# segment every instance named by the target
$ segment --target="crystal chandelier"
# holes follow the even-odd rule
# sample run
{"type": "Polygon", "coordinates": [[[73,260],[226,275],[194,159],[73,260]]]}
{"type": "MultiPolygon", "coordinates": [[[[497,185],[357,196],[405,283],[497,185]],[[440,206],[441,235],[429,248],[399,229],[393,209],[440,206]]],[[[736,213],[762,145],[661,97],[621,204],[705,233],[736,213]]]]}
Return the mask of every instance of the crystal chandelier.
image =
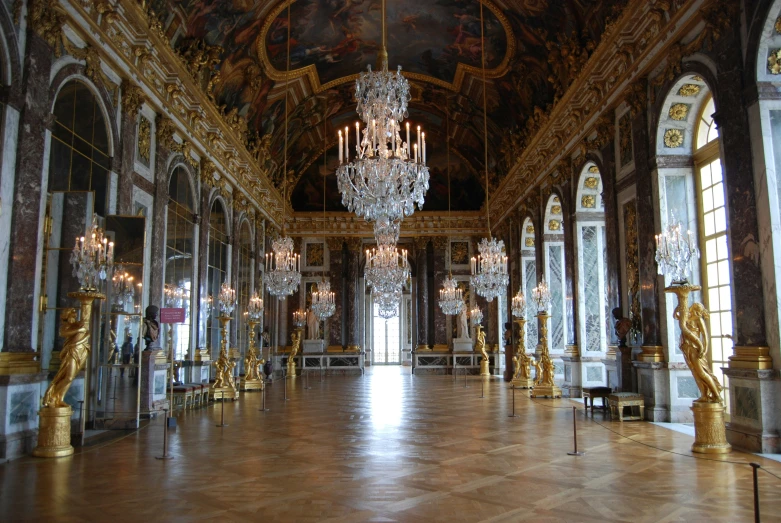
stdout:
{"type": "Polygon", "coordinates": [[[546,312],[552,303],[552,296],[543,275],[543,279],[539,283],[532,291],[533,300],[537,306],[538,312],[546,312]]]}
{"type": "Polygon", "coordinates": [[[306,323],[306,319],[307,315],[306,311],[299,309],[293,312],[293,323],[295,327],[299,328],[303,327],[306,323]]]}
{"type": "Polygon", "coordinates": [[[81,286],[81,291],[96,291],[101,281],[105,280],[113,268],[114,248],[114,242],[109,242],[102,230],[97,224],[97,215],[94,214],[90,230],[87,236],[77,237],[70,258],[70,262],[73,267],[73,276],[77,278],[81,286]]]}
{"type": "Polygon", "coordinates": [[[363,130],[360,123],[356,123],[354,136],[356,157],[350,162],[350,127],[339,131],[339,166],[337,170],[337,180],[343,203],[349,210],[368,221],[385,220],[396,223],[413,213],[416,203],[419,209],[423,205],[425,194],[429,187],[429,171],[426,165],[426,149],[425,134],[418,125],[415,134],[416,142],[412,144],[409,121],[404,125],[406,142],[402,140],[402,121],[408,117],[409,85],[401,73],[401,67],[394,73],[388,71],[385,31],[385,19],[386,5],[382,0],[382,46],[378,56],[378,71],[372,71],[371,67],[356,80],[357,113],[363,122],[363,130]]]}
{"type": "MultiPolygon", "coordinates": [[[[286,221],[288,174],[287,169],[288,137],[288,87],[290,63],[290,24],[288,24],[285,87],[284,159],[283,166],[283,201],[282,236],[272,242],[273,255],[267,252],[266,259],[266,282],[269,293],[283,300],[289,295],[293,294],[299,286],[301,278],[300,267],[300,256],[294,253],[294,246],[292,238],[286,236],[286,221]]],[[[288,20],[290,20],[290,9],[288,4],[288,20]]]]}
{"type": "Polygon", "coordinates": [[[444,282],[443,286],[444,288],[440,290],[440,295],[439,304],[442,310],[445,315],[456,315],[460,313],[465,306],[463,298],[462,290],[458,288],[457,282],[449,275],[444,282]]]}
{"type": "Polygon", "coordinates": [[[133,283],[134,277],[124,270],[124,267],[118,266],[112,279],[113,287],[113,294],[115,305],[120,309],[124,309],[125,305],[133,305],[134,292],[133,283]]]}
{"type": "Polygon", "coordinates": [[[236,305],[236,291],[227,283],[222,283],[218,297],[218,302],[220,314],[225,317],[231,316],[236,305]]]}
{"type": "Polygon", "coordinates": [[[311,297],[311,309],[321,322],[333,315],[335,311],[335,293],[331,291],[330,282],[323,278],[316,288],[317,290],[313,291],[311,297]]]}
{"type": "Polygon", "coordinates": [[[478,306],[474,306],[469,312],[469,317],[473,326],[481,324],[483,319],[483,314],[481,310],[478,306]]]}
{"type": "Polygon", "coordinates": [[[507,263],[508,258],[504,254],[504,241],[492,238],[483,238],[478,247],[480,255],[471,259],[471,281],[478,294],[484,297],[489,302],[504,292],[509,282],[507,263]]]}
{"type": "Polygon", "coordinates": [[[388,319],[396,315],[399,302],[401,298],[403,286],[410,276],[410,268],[407,258],[407,250],[399,251],[394,244],[379,244],[376,248],[366,251],[366,262],[365,275],[366,283],[370,286],[373,300],[378,304],[381,317],[388,319]]]}
{"type": "Polygon", "coordinates": [[[656,249],[655,260],[658,266],[658,273],[662,275],[670,275],[673,283],[678,284],[687,283],[691,268],[691,260],[701,257],[693,231],[687,230],[685,236],[682,231],[682,225],[678,223],[669,225],[664,233],[656,235],[656,249]]]}
{"type": "Polygon", "coordinates": [[[170,285],[166,285],[164,288],[164,300],[167,308],[178,308],[182,307],[183,299],[184,301],[185,291],[178,286],[170,285]]]}
{"type": "Polygon", "coordinates": [[[378,306],[378,312],[379,316],[385,319],[389,319],[395,317],[398,313],[398,306],[402,297],[402,289],[400,287],[390,292],[382,293],[374,298],[375,302],[378,306]]]}
{"type": "Polygon", "coordinates": [[[250,298],[247,309],[247,315],[249,320],[255,321],[259,321],[263,313],[264,307],[263,299],[255,292],[250,298]]]}
{"type": "Polygon", "coordinates": [[[293,238],[287,237],[278,238],[272,242],[272,247],[273,253],[266,253],[266,283],[269,293],[284,300],[287,296],[292,294],[299,286],[301,280],[300,265],[300,255],[293,253],[293,238]]]}
{"type": "Polygon", "coordinates": [[[526,300],[521,287],[512,299],[511,306],[511,312],[514,318],[525,318],[526,308],[526,300]]]}

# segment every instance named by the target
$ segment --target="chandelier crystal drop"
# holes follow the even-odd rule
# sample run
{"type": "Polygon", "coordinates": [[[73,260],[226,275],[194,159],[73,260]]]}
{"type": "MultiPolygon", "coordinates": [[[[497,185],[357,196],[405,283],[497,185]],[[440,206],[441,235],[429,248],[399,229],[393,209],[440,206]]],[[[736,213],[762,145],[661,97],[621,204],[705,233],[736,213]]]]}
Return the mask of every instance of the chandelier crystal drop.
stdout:
{"type": "Polygon", "coordinates": [[[526,310],[526,300],[521,287],[512,299],[511,308],[511,312],[514,318],[525,318],[526,310]]]}
{"type": "Polygon", "coordinates": [[[462,290],[458,286],[457,282],[449,275],[444,282],[443,287],[440,291],[440,295],[439,304],[442,310],[445,315],[457,315],[462,311],[465,305],[464,303],[462,290]]]}
{"type": "Polygon", "coordinates": [[[670,224],[663,233],[656,235],[656,247],[655,260],[657,264],[659,275],[670,275],[672,283],[677,284],[687,283],[691,268],[692,259],[699,259],[700,254],[694,233],[688,229],[684,235],[681,223],[670,224]]]}
{"type": "Polygon", "coordinates": [[[307,313],[303,310],[299,309],[293,312],[293,323],[295,327],[300,328],[307,324],[306,323],[307,313]]]}
{"type": "Polygon", "coordinates": [[[318,319],[322,321],[332,316],[335,311],[335,293],[331,291],[330,282],[323,278],[317,286],[317,290],[311,293],[311,309],[318,319]]]}
{"type": "Polygon", "coordinates": [[[395,317],[398,313],[398,306],[402,297],[402,289],[400,287],[390,292],[382,293],[374,297],[374,301],[378,306],[378,315],[386,320],[395,317]]]}
{"type": "Polygon", "coordinates": [[[222,283],[218,297],[219,311],[222,316],[230,316],[233,312],[237,302],[236,297],[236,291],[227,283],[222,283]]]}
{"type": "Polygon", "coordinates": [[[300,255],[294,253],[294,246],[292,237],[284,237],[276,239],[272,243],[272,249],[273,253],[266,253],[266,282],[268,290],[270,294],[284,300],[289,295],[293,294],[298,287],[301,280],[300,263],[300,255]]]}
{"type": "Polygon", "coordinates": [[[374,302],[378,304],[380,316],[386,319],[396,316],[398,312],[398,304],[401,299],[402,291],[404,285],[410,277],[410,268],[407,258],[407,250],[400,250],[392,243],[380,244],[375,248],[366,251],[366,266],[364,275],[367,283],[370,287],[374,302]]]}
{"type": "Polygon", "coordinates": [[[70,262],[73,267],[73,276],[77,278],[81,286],[81,291],[96,291],[101,282],[106,279],[113,268],[114,258],[114,242],[110,242],[104,235],[103,230],[97,225],[97,215],[94,214],[90,230],[86,236],[77,237],[70,258],[70,262]]]}
{"type": "Polygon", "coordinates": [[[504,242],[500,240],[483,238],[478,247],[480,255],[471,259],[471,282],[478,294],[490,302],[495,298],[503,294],[509,283],[507,264],[508,258],[504,254],[504,242]]]}
{"type": "Polygon", "coordinates": [[[481,310],[478,306],[474,306],[469,312],[469,317],[473,326],[481,324],[483,319],[483,314],[481,310]]]}
{"type": "Polygon", "coordinates": [[[262,298],[261,298],[256,291],[251,297],[248,304],[247,309],[247,315],[250,320],[255,321],[259,321],[262,315],[264,308],[264,303],[262,298]]]}
{"type": "Polygon", "coordinates": [[[532,291],[533,300],[537,306],[538,312],[546,312],[549,308],[552,302],[552,296],[543,275],[543,278],[536,287],[532,291]]]}

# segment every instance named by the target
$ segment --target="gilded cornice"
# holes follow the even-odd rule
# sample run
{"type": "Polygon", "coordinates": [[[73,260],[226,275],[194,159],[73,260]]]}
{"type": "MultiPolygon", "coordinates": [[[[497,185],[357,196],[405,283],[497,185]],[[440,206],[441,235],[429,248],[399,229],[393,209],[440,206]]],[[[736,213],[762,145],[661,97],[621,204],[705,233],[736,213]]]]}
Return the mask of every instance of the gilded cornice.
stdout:
{"type": "Polygon", "coordinates": [[[64,14],[60,14],[57,0],[36,0],[31,6],[30,20],[34,14],[39,33],[49,42],[54,37],[59,44],[62,24],[69,23],[84,38],[88,47],[93,46],[101,59],[140,87],[148,102],[160,112],[166,112],[175,121],[174,130],[179,132],[184,141],[173,148],[185,154],[189,162],[196,162],[189,152],[194,152],[201,158],[209,157],[222,177],[229,178],[236,189],[244,193],[252,200],[271,223],[278,224],[282,217],[282,196],[259,166],[244,143],[188,72],[186,65],[171,47],[159,24],[143,10],[140,2],[120,2],[113,8],[106,1],[62,3],[64,14]]]}
{"type": "MultiPolygon", "coordinates": [[[[646,76],[666,59],[667,66],[660,75],[668,78],[680,70],[679,43],[703,18],[703,12],[710,18],[700,36],[685,46],[686,50],[697,49],[704,44],[708,46],[720,32],[731,11],[717,0],[668,1],[664,0],[630,0],[619,19],[606,29],[600,42],[577,78],[553,108],[549,116],[530,140],[515,164],[491,196],[491,215],[496,217],[497,224],[507,218],[529,192],[549,175],[559,160],[574,153],[582,154],[602,141],[588,142],[587,137],[594,133],[599,115],[609,115],[612,119],[612,110],[628,94],[635,94],[634,89],[626,93],[630,84],[646,76]],[[561,144],[556,135],[565,137],[561,144]]],[[[681,57],[690,54],[682,50],[681,57]]]]}
{"type": "MultiPolygon", "coordinates": [[[[478,211],[459,212],[449,217],[445,213],[429,211],[419,211],[404,220],[401,227],[401,237],[464,235],[484,235],[486,230],[484,214],[478,211]]],[[[351,237],[374,237],[373,229],[371,224],[351,213],[337,212],[326,213],[325,220],[321,213],[297,212],[288,217],[287,228],[288,234],[292,236],[322,236],[324,228],[327,235],[340,235],[344,238],[351,237]]]]}

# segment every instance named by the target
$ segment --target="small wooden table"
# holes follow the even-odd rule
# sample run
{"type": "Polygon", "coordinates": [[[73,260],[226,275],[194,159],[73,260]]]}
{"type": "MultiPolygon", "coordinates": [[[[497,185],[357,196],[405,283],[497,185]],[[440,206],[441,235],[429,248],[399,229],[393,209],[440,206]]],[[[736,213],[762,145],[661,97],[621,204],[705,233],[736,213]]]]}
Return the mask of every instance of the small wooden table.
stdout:
{"type": "Polygon", "coordinates": [[[644,420],[644,398],[642,394],[627,392],[621,392],[608,395],[608,403],[610,408],[611,418],[617,417],[619,421],[644,420]],[[630,407],[630,415],[624,416],[623,412],[625,407],[630,407]],[[639,415],[635,414],[634,409],[636,406],[639,410],[639,415]]]}
{"type": "Polygon", "coordinates": [[[582,395],[584,399],[585,409],[589,410],[589,400],[592,413],[595,407],[594,402],[594,398],[601,398],[602,406],[596,408],[607,409],[606,400],[613,390],[609,387],[597,386],[595,387],[583,387],[582,391],[582,395]]]}

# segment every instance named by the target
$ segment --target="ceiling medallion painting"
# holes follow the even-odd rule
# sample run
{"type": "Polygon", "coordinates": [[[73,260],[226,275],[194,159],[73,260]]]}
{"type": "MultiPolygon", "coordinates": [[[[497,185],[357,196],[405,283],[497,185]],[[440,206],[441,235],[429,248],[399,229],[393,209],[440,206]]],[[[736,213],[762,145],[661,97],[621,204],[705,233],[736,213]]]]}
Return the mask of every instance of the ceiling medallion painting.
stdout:
{"type": "MultiPolygon", "coordinates": [[[[459,0],[440,0],[424,7],[417,0],[397,0],[388,5],[387,24],[392,62],[402,64],[405,76],[458,89],[466,71],[475,74],[479,71],[481,55],[479,3],[459,0]]],[[[291,6],[292,27],[291,64],[294,76],[308,75],[316,92],[354,80],[358,72],[375,63],[381,40],[381,22],[379,2],[368,0],[346,0],[342,2],[327,0],[297,0],[291,6]]],[[[285,9],[288,2],[282,2],[267,18],[258,41],[258,54],[272,79],[284,78],[285,36],[288,24],[285,9]]],[[[514,50],[514,40],[509,22],[496,7],[486,3],[486,66],[493,77],[502,75],[514,50]]]]}

